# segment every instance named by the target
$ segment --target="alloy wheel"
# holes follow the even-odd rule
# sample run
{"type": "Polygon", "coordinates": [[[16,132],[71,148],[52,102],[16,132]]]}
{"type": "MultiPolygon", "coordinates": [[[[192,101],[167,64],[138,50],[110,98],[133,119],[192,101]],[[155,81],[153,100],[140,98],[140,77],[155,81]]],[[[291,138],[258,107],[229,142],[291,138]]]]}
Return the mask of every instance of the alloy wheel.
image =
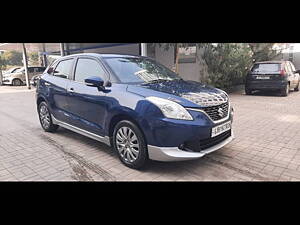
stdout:
{"type": "Polygon", "coordinates": [[[13,86],[21,86],[22,83],[21,82],[19,79],[15,79],[14,81],[13,79],[13,86]]]}
{"type": "Polygon", "coordinates": [[[48,108],[44,105],[43,104],[40,108],[40,114],[39,112],[41,122],[43,127],[45,128],[43,129],[48,129],[50,126],[50,114],[48,108]]]}
{"type": "Polygon", "coordinates": [[[116,145],[121,157],[126,161],[131,163],[135,161],[138,158],[139,154],[139,141],[136,134],[135,134],[133,130],[128,127],[122,126],[124,127],[119,128],[116,135],[116,145]]]}

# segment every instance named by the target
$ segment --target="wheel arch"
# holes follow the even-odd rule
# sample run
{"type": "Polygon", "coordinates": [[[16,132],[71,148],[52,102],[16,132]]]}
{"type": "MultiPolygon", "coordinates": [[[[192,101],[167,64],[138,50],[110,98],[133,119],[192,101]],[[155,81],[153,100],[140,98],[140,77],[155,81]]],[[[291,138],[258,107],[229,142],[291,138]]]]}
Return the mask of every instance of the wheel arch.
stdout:
{"type": "Polygon", "coordinates": [[[47,103],[46,99],[42,96],[41,95],[37,97],[37,102],[36,100],[37,104],[37,108],[41,102],[45,101],[47,103]]]}
{"type": "Polygon", "coordinates": [[[139,123],[133,116],[127,114],[121,113],[123,114],[118,114],[113,116],[110,121],[108,127],[108,134],[110,141],[111,147],[112,145],[112,139],[114,128],[119,122],[123,120],[127,120],[135,124],[140,130],[144,138],[144,140],[147,146],[147,140],[144,132],[139,123]]]}
{"type": "Polygon", "coordinates": [[[13,86],[13,84],[15,80],[19,80],[21,85],[23,84],[23,82],[20,78],[16,77],[12,79],[11,83],[13,86]]]}

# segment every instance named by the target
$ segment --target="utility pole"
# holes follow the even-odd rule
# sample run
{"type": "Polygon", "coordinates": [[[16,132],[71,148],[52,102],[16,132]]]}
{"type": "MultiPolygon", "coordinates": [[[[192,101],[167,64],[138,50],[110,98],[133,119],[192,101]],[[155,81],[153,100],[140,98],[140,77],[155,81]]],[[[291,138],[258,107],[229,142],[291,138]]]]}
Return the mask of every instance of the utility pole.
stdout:
{"type": "Polygon", "coordinates": [[[2,68],[0,68],[0,87],[2,84],[3,77],[2,74],[2,68]]]}
{"type": "Polygon", "coordinates": [[[23,62],[25,70],[26,84],[28,89],[32,89],[31,88],[28,75],[28,70],[27,57],[25,45],[25,43],[22,43],[23,53],[23,62]]]}
{"type": "Polygon", "coordinates": [[[61,56],[64,56],[64,43],[60,43],[60,48],[61,56]]]}
{"type": "Polygon", "coordinates": [[[175,52],[176,50],[176,56],[175,69],[175,73],[179,74],[178,73],[179,68],[178,70],[179,53],[179,50],[180,46],[178,42],[175,46],[176,46],[175,49],[176,47],[175,52]]]}
{"type": "Polygon", "coordinates": [[[0,57],[0,87],[2,84],[3,76],[2,75],[2,71],[3,65],[2,64],[3,62],[1,58],[1,54],[0,57]]]}
{"type": "Polygon", "coordinates": [[[147,56],[147,43],[141,43],[141,56],[147,56]]]}
{"type": "Polygon", "coordinates": [[[45,54],[46,50],[45,43],[42,43],[42,48],[43,54],[42,58],[43,56],[43,66],[46,67],[47,67],[47,58],[45,54]]]}

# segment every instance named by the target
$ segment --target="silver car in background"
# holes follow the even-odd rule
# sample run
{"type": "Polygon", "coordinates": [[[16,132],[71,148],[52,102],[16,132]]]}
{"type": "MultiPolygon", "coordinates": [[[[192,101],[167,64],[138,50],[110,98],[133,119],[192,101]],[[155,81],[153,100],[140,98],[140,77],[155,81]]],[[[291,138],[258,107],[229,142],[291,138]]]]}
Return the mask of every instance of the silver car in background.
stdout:
{"type": "MultiPolygon", "coordinates": [[[[13,72],[15,73],[4,74],[3,77],[3,84],[6,84],[16,86],[20,86],[26,84],[25,68],[23,67],[13,72]]],[[[28,67],[28,74],[29,80],[31,80],[33,76],[43,73],[46,68],[45,67],[37,66],[30,66],[32,67],[28,67]]]]}

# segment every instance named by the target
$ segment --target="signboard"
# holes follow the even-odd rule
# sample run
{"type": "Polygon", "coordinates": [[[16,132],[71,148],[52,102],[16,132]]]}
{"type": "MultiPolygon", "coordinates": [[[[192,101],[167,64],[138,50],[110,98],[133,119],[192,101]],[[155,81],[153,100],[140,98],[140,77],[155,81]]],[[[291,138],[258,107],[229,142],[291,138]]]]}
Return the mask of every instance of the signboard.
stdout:
{"type": "Polygon", "coordinates": [[[178,62],[181,63],[195,63],[196,61],[196,54],[197,50],[196,45],[194,45],[192,46],[180,47],[178,52],[179,56],[178,62]]]}

